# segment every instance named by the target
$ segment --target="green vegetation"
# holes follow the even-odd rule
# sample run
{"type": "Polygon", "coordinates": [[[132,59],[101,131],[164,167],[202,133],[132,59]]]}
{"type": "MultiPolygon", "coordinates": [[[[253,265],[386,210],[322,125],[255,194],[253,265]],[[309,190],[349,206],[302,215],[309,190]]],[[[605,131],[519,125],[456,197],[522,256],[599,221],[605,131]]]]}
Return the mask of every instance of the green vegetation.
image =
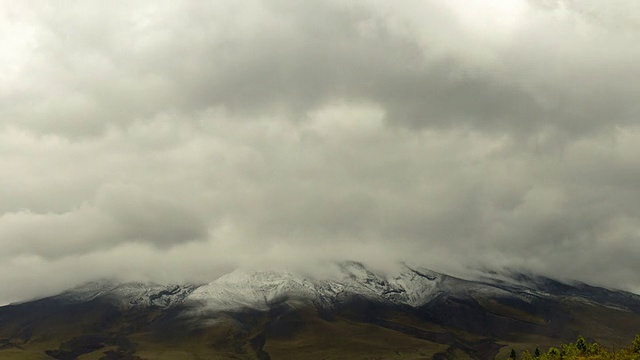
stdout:
{"type": "Polygon", "coordinates": [[[535,359],[544,360],[640,360],[640,335],[636,335],[630,347],[614,350],[610,350],[600,346],[597,342],[590,343],[584,337],[579,336],[575,343],[570,343],[562,345],[560,350],[551,346],[546,353],[542,353],[537,346],[533,355],[527,350],[522,351],[518,357],[516,351],[512,349],[508,360],[537,360],[535,359]]]}

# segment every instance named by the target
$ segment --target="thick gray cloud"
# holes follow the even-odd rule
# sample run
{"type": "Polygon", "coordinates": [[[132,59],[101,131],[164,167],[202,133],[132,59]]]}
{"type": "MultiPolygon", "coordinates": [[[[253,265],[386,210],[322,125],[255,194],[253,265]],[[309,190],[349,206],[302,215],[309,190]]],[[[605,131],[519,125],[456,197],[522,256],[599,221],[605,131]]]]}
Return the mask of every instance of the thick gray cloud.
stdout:
{"type": "Polygon", "coordinates": [[[630,1],[613,4],[596,1],[543,1],[483,2],[443,1],[393,3],[320,1],[135,2],[124,7],[73,1],[57,7],[25,2],[11,3],[0,10],[0,209],[0,285],[0,303],[50,293],[99,276],[161,281],[210,280],[235,267],[320,269],[322,261],[349,258],[384,268],[402,260],[464,275],[468,268],[522,268],[554,276],[640,291],[636,274],[640,272],[640,120],[640,66],[640,9],[630,1]]]}

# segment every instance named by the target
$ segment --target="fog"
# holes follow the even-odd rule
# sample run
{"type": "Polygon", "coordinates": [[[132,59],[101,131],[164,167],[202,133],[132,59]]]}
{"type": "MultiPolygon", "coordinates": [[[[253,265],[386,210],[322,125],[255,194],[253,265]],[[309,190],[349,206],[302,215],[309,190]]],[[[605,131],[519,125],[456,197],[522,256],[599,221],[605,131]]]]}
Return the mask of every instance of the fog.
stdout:
{"type": "Polygon", "coordinates": [[[462,276],[472,268],[514,269],[640,292],[640,240],[640,4],[633,1],[482,1],[449,0],[382,2],[360,1],[222,1],[209,2],[140,2],[104,5],[97,2],[6,2],[0,11],[0,228],[0,304],[52,294],[84,281],[102,278],[166,282],[210,281],[235,268],[284,269],[320,274],[331,261],[351,259],[385,270],[402,260],[462,276]]]}

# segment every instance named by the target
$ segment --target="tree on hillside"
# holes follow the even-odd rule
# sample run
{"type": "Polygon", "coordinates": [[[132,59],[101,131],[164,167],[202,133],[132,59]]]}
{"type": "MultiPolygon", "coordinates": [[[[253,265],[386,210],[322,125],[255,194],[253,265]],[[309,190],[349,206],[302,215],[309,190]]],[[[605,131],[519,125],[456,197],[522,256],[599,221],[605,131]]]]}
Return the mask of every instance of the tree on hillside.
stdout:
{"type": "Polygon", "coordinates": [[[529,350],[523,350],[520,355],[521,360],[532,360],[533,358],[529,350]]]}
{"type": "Polygon", "coordinates": [[[634,353],[640,354],[640,334],[636,334],[634,341],[632,343],[632,349],[634,353]]]}
{"type": "MultiPolygon", "coordinates": [[[[591,343],[587,342],[582,335],[578,337],[575,343],[571,343],[563,344],[560,350],[551,346],[546,353],[541,352],[538,346],[532,355],[528,350],[523,350],[519,356],[519,360],[640,360],[640,334],[635,336],[634,340],[630,346],[616,351],[611,351],[595,342],[591,343]]],[[[508,360],[516,360],[516,355],[515,350],[512,349],[508,360]]]]}
{"type": "Polygon", "coordinates": [[[585,353],[587,352],[588,346],[586,341],[583,336],[578,336],[578,338],[576,342],[576,347],[580,352],[585,353]]]}

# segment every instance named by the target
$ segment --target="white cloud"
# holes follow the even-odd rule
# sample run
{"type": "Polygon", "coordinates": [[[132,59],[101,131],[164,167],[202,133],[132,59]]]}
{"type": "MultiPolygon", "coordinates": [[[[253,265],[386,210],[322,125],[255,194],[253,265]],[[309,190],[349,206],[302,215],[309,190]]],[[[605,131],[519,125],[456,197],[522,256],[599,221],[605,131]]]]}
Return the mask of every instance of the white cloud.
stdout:
{"type": "Polygon", "coordinates": [[[637,290],[640,201],[638,149],[637,63],[640,59],[635,40],[637,9],[634,5],[559,1],[468,2],[454,1],[387,3],[325,1],[310,3],[291,1],[249,2],[220,1],[209,4],[141,2],[122,7],[79,2],[63,8],[14,3],[0,12],[0,49],[10,55],[0,60],[0,232],[0,285],[13,289],[0,303],[48,293],[91,278],[114,276],[162,281],[209,280],[232,268],[291,266],[313,273],[335,258],[353,258],[387,269],[397,260],[419,261],[432,268],[461,273],[465,267],[508,266],[637,290]],[[627,270],[611,269],[612,260],[627,270]]]}

